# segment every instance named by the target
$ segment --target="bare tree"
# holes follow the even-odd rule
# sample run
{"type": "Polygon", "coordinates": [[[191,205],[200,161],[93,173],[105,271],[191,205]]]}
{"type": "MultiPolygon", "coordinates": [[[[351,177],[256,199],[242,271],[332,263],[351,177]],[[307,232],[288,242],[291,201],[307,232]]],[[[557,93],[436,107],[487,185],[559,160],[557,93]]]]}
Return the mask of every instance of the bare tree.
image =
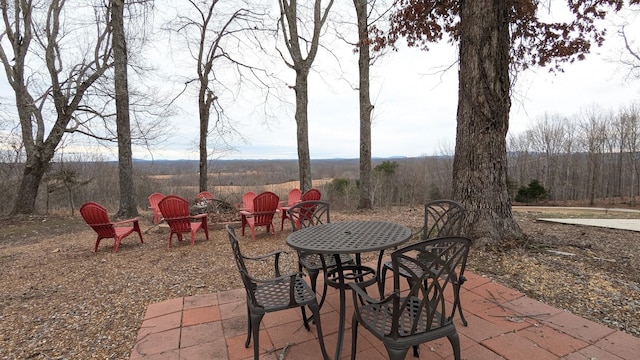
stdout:
{"type": "Polygon", "coordinates": [[[357,18],[358,36],[358,48],[359,58],[358,62],[359,72],[359,100],[360,122],[360,192],[358,208],[364,209],[368,209],[372,207],[371,198],[371,115],[373,109],[370,98],[370,78],[369,71],[371,59],[370,52],[370,42],[368,32],[368,20],[369,16],[368,5],[368,0],[353,0],[357,18]]]}
{"type": "Polygon", "coordinates": [[[49,164],[66,132],[73,130],[74,119],[81,115],[76,112],[82,109],[85,93],[110,67],[111,48],[109,27],[104,25],[108,15],[96,10],[95,24],[75,23],[63,17],[66,0],[51,0],[45,10],[28,0],[15,0],[11,2],[0,1],[3,27],[0,34],[0,61],[3,65],[7,79],[14,92],[26,158],[23,172],[12,214],[29,214],[34,212],[38,190],[49,164]],[[91,27],[94,33],[94,38],[82,38],[86,45],[80,48],[76,47],[77,40],[91,33],[91,27]],[[83,51],[80,58],[71,60],[72,52],[83,51]],[[76,37],[75,44],[67,40],[76,37]]]}
{"type": "MultiPolygon", "coordinates": [[[[628,28],[628,23],[620,26],[618,33],[621,38],[622,38],[624,45],[619,61],[628,71],[628,77],[636,79],[640,79],[640,45],[636,42],[639,38],[637,38],[637,33],[629,33],[628,28]]],[[[640,0],[630,0],[630,4],[640,5],[640,0]]],[[[636,16],[638,9],[636,9],[636,13],[631,15],[636,16]]]]}
{"type": "Polygon", "coordinates": [[[575,200],[577,196],[576,193],[576,188],[573,184],[572,179],[574,175],[578,170],[575,165],[577,154],[577,141],[576,126],[572,121],[565,120],[565,134],[562,151],[561,179],[560,180],[562,190],[560,200],[575,200]]]}
{"type": "Polygon", "coordinates": [[[630,205],[635,207],[636,201],[636,197],[639,192],[640,186],[640,159],[637,154],[640,150],[640,108],[634,104],[620,111],[620,121],[623,125],[627,140],[623,150],[626,159],[625,163],[628,164],[631,170],[630,174],[628,195],[630,199],[630,205]]]}
{"type": "Polygon", "coordinates": [[[125,32],[124,18],[125,0],[111,0],[111,15],[110,24],[113,34],[112,38],[115,76],[114,78],[115,86],[116,121],[117,126],[120,199],[120,208],[115,216],[130,218],[138,215],[135,188],[133,178],[133,167],[131,141],[131,130],[129,113],[130,109],[129,102],[127,66],[128,66],[127,43],[125,32]]]}
{"type": "Polygon", "coordinates": [[[585,110],[581,117],[579,126],[580,132],[580,144],[582,148],[588,156],[589,162],[586,188],[590,205],[594,205],[597,194],[598,186],[601,183],[603,175],[599,170],[603,161],[606,129],[607,125],[606,119],[602,115],[599,109],[594,107],[585,110]]]}
{"type": "Polygon", "coordinates": [[[231,68],[237,74],[236,79],[242,79],[249,82],[254,81],[262,87],[268,87],[265,71],[243,60],[242,53],[250,53],[254,44],[248,43],[254,33],[266,30],[263,21],[264,14],[252,9],[249,4],[233,1],[213,0],[215,1],[189,0],[190,8],[196,12],[190,16],[188,11],[180,12],[177,19],[170,26],[176,31],[182,33],[190,54],[196,62],[197,78],[186,80],[185,85],[195,82],[198,88],[198,108],[200,129],[199,134],[199,187],[201,192],[207,190],[209,149],[207,144],[212,131],[215,131],[219,139],[224,142],[226,136],[236,132],[220,101],[222,94],[232,92],[233,84],[224,83],[230,76],[219,76],[231,68]],[[211,130],[211,119],[212,110],[216,119],[211,130]]]}
{"type": "Polygon", "coordinates": [[[321,32],[326,21],[334,0],[330,0],[323,10],[322,5],[322,0],[314,0],[314,5],[312,11],[311,30],[306,33],[307,24],[306,20],[300,20],[297,0],[279,0],[281,16],[279,21],[284,43],[291,61],[285,58],[283,52],[281,55],[287,66],[295,71],[296,77],[294,88],[296,99],[296,108],[295,113],[297,140],[300,187],[303,192],[312,187],[311,164],[308,137],[308,76],[319,47],[321,32]]]}
{"type": "MultiPolygon", "coordinates": [[[[566,121],[561,115],[551,115],[545,114],[542,118],[538,119],[532,128],[527,133],[531,150],[536,153],[542,162],[542,171],[541,176],[536,176],[535,178],[542,181],[542,184],[546,187],[549,198],[553,199],[557,199],[557,194],[558,184],[556,183],[557,177],[559,157],[562,152],[566,131],[564,127],[566,121]]],[[[527,182],[533,179],[527,179],[527,182]]]]}
{"type": "Polygon", "coordinates": [[[468,215],[465,219],[465,234],[495,243],[507,239],[523,239],[523,234],[513,217],[507,181],[506,135],[508,130],[511,88],[510,69],[519,70],[532,66],[554,66],[557,70],[562,63],[582,59],[589,50],[592,42],[601,45],[605,34],[595,26],[594,20],[605,17],[608,6],[618,11],[622,5],[622,0],[568,1],[567,5],[575,18],[566,23],[546,23],[538,17],[539,1],[476,0],[470,1],[400,0],[398,10],[392,17],[392,28],[387,37],[380,40],[380,45],[392,44],[402,35],[410,46],[421,46],[426,49],[429,42],[440,41],[445,34],[459,41],[459,86],[456,147],[453,173],[454,197],[466,207],[468,215]]]}

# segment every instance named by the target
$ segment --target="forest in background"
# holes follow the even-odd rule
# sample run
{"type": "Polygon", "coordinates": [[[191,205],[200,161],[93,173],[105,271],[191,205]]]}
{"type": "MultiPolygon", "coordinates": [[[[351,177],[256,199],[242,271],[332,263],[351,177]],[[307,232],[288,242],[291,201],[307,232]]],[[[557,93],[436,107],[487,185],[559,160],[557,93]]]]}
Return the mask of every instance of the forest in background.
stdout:
{"type": "MultiPolygon", "coordinates": [[[[117,209],[119,196],[117,162],[74,161],[53,163],[38,196],[37,213],[70,214],[73,207],[76,211],[84,201],[93,201],[103,204],[113,213],[117,209]]],[[[374,182],[373,195],[375,206],[396,203],[420,203],[429,199],[429,192],[423,192],[426,187],[432,188],[431,196],[448,197],[450,193],[450,180],[452,157],[427,157],[416,158],[374,159],[374,182]]],[[[217,199],[233,204],[240,202],[242,194],[247,191],[273,190],[285,201],[289,187],[298,187],[297,160],[222,160],[211,162],[209,166],[209,189],[217,199]],[[291,186],[279,186],[284,183],[291,186]]],[[[148,206],[148,196],[154,192],[179,195],[194,202],[199,192],[198,183],[198,161],[134,161],[134,175],[139,209],[146,210],[148,206]]],[[[335,207],[355,207],[357,203],[357,184],[359,163],[358,159],[329,159],[325,160],[312,160],[315,187],[318,183],[324,199],[331,201],[335,207]]],[[[20,164],[11,165],[6,163],[0,165],[1,172],[5,175],[0,177],[0,186],[8,191],[0,193],[0,201],[7,204],[13,203],[22,169],[20,164]]],[[[3,215],[10,210],[5,209],[3,215]]]]}
{"type": "MultiPolygon", "coordinates": [[[[542,121],[522,136],[510,138],[511,150],[508,155],[509,171],[509,189],[512,200],[517,199],[518,192],[537,181],[544,189],[544,196],[534,199],[537,204],[557,205],[576,204],[585,205],[622,204],[634,206],[638,191],[638,170],[640,166],[640,155],[613,146],[613,138],[601,137],[600,146],[592,146],[593,151],[585,151],[578,144],[588,144],[580,136],[588,133],[575,131],[556,136],[557,142],[535,151],[531,149],[537,138],[550,140],[555,137],[540,135],[552,130],[542,121]],[[565,152],[567,143],[572,141],[575,152],[565,152]],[[518,150],[516,144],[527,146],[518,150]]],[[[396,205],[417,205],[433,199],[451,198],[453,156],[444,154],[440,156],[376,159],[372,159],[372,200],[375,208],[396,205]]],[[[104,205],[112,212],[117,211],[119,195],[117,162],[78,160],[52,163],[38,195],[37,213],[68,215],[86,201],[95,201],[104,205]]],[[[274,190],[284,201],[290,188],[298,186],[298,160],[216,160],[209,163],[209,189],[217,199],[232,204],[240,203],[242,194],[247,191],[274,190]]],[[[134,176],[139,210],[148,209],[148,196],[154,192],[179,195],[194,203],[198,193],[198,162],[192,160],[162,161],[134,161],[134,176]]],[[[358,198],[359,159],[326,159],[312,161],[314,185],[322,191],[323,198],[339,209],[356,209],[358,198]]],[[[0,201],[6,204],[14,203],[23,164],[5,162],[0,165],[0,185],[4,190],[0,196],[0,201]]],[[[560,129],[563,121],[554,121],[552,128],[560,129]]],[[[6,206],[1,214],[6,215],[9,210],[6,206]]]]}

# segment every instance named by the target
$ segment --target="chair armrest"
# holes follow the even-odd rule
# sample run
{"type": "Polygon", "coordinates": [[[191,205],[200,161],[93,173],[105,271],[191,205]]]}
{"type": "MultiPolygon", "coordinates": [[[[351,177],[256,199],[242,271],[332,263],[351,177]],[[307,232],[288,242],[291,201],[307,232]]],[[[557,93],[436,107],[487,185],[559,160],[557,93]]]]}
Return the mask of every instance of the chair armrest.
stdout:
{"type": "Polygon", "coordinates": [[[251,256],[242,255],[244,259],[253,260],[262,260],[266,258],[276,256],[277,259],[281,254],[288,254],[288,252],[283,250],[277,250],[270,253],[261,255],[251,256]]]}
{"type": "Polygon", "coordinates": [[[241,214],[246,216],[248,215],[252,215],[253,213],[247,210],[245,210],[241,209],[240,212],[241,214]]]}
{"type": "Polygon", "coordinates": [[[205,213],[201,214],[198,214],[190,217],[193,219],[198,219],[205,218],[209,215],[205,213]]]}
{"type": "Polygon", "coordinates": [[[383,304],[392,301],[394,298],[399,296],[399,292],[396,290],[384,299],[375,299],[368,295],[364,290],[364,289],[359,286],[358,283],[350,282],[348,285],[352,288],[353,292],[354,303],[357,308],[359,302],[358,298],[364,299],[367,303],[374,304],[383,304]]]}
{"type": "Polygon", "coordinates": [[[272,283],[278,281],[289,281],[293,282],[296,278],[304,276],[303,275],[303,273],[299,272],[292,272],[294,273],[289,273],[284,275],[280,275],[276,277],[264,279],[256,278],[248,274],[246,274],[251,280],[251,281],[256,283],[257,284],[264,283],[262,284],[267,284],[272,283]]]}
{"type": "Polygon", "coordinates": [[[165,220],[189,220],[193,217],[191,216],[176,216],[178,217],[174,217],[166,218],[165,216],[165,220]]]}
{"type": "Polygon", "coordinates": [[[274,272],[276,277],[280,277],[280,270],[279,266],[280,256],[283,254],[288,254],[286,251],[282,250],[278,250],[267,254],[254,256],[248,256],[242,255],[243,259],[255,261],[264,260],[270,257],[274,257],[274,272]]]}
{"type": "Polygon", "coordinates": [[[123,220],[111,223],[114,225],[122,225],[128,223],[134,223],[139,221],[139,219],[137,216],[136,218],[126,219],[128,220],[123,220]]]}

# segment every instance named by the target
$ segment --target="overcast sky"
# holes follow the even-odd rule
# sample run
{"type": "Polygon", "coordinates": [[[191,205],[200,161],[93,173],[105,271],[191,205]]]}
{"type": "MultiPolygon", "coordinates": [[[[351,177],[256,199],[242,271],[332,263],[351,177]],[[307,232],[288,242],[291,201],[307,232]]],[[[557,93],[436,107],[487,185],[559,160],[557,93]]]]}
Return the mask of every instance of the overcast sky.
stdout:
{"type": "MultiPolygon", "coordinates": [[[[381,157],[438,155],[444,152],[452,155],[455,142],[457,96],[457,48],[449,44],[433,45],[430,52],[403,48],[380,59],[372,68],[371,95],[374,106],[372,132],[372,156],[381,157]]],[[[595,49],[584,61],[565,65],[565,73],[550,74],[544,69],[529,70],[520,74],[512,90],[512,110],[510,116],[510,132],[517,133],[529,128],[534,121],[546,113],[573,116],[588,107],[598,105],[604,110],[616,110],[634,103],[640,103],[640,80],[625,80],[627,72],[614,61],[621,45],[613,26],[604,47],[595,49]]],[[[351,84],[357,84],[357,56],[351,48],[334,39],[324,43],[333,53],[321,49],[309,81],[309,140],[311,159],[359,158],[359,127],[358,94],[351,84]]],[[[293,115],[294,91],[288,89],[284,91],[290,104],[271,104],[275,117],[267,118],[251,104],[251,94],[243,94],[224,110],[229,114],[246,141],[231,139],[234,150],[211,157],[225,159],[297,159],[296,127],[293,115]]],[[[198,159],[198,130],[197,99],[183,95],[176,104],[180,109],[167,130],[168,140],[150,150],[134,147],[134,159],[198,159]]],[[[168,42],[159,41],[157,50],[149,57],[156,60],[155,65],[166,72],[166,79],[171,79],[185,62],[167,55],[168,42]]],[[[294,74],[280,63],[277,72],[292,85],[294,74]]],[[[99,147],[105,158],[117,159],[117,150],[99,147]]],[[[629,29],[639,43],[640,24],[636,20],[629,29]]],[[[181,91],[181,82],[176,80],[165,83],[175,91],[181,91]]],[[[2,75],[0,88],[7,92],[6,78],[2,75]]]]}
{"type": "MultiPolygon", "coordinates": [[[[428,53],[417,49],[404,49],[387,55],[372,67],[371,95],[374,106],[372,132],[372,156],[381,157],[437,155],[444,152],[452,154],[455,143],[457,97],[457,49],[449,43],[433,46],[428,53]]],[[[546,113],[573,116],[589,107],[596,105],[607,111],[615,111],[634,102],[640,104],[640,80],[625,80],[627,72],[614,61],[622,45],[611,27],[609,41],[601,48],[596,48],[584,61],[565,65],[563,73],[550,74],[546,69],[529,70],[519,75],[513,90],[510,132],[517,133],[526,130],[535,121],[546,113]]],[[[325,52],[320,52],[309,82],[309,145],[312,159],[359,158],[359,120],[357,91],[333,71],[336,66],[335,60],[325,52]]],[[[297,159],[296,129],[292,106],[281,105],[282,113],[275,119],[265,120],[260,114],[244,115],[236,108],[230,110],[248,143],[234,142],[235,150],[213,157],[225,159],[297,159]]],[[[155,159],[197,159],[197,115],[190,118],[193,125],[189,128],[182,126],[170,142],[152,153],[155,159]]],[[[343,52],[333,41],[331,47],[335,54],[339,54],[344,75],[352,83],[357,82],[357,56],[348,48],[343,52]]],[[[137,152],[136,157],[151,158],[144,152],[137,152]]],[[[292,89],[288,93],[290,101],[294,102],[294,93],[292,89]]],[[[639,34],[630,28],[629,34],[639,34]]],[[[637,20],[633,25],[638,28],[637,20]]]]}

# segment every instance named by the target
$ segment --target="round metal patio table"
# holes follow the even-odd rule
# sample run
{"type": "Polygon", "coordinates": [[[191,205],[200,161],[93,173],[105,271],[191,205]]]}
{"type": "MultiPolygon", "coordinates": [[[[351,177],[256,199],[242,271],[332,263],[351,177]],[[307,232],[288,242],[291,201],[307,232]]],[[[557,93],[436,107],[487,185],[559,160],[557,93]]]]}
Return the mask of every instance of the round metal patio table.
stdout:
{"type": "Polygon", "coordinates": [[[356,254],[357,266],[360,266],[360,253],[380,251],[377,271],[375,275],[376,279],[379,273],[383,250],[403,244],[411,237],[411,229],[401,224],[379,221],[348,221],[323,224],[304,228],[293,232],[288,236],[286,241],[289,246],[296,250],[308,253],[329,254],[335,256],[339,284],[337,287],[340,293],[340,312],[336,353],[335,359],[340,359],[344,334],[346,306],[346,299],[345,290],[349,287],[345,283],[345,276],[339,256],[341,254],[356,254]]]}

